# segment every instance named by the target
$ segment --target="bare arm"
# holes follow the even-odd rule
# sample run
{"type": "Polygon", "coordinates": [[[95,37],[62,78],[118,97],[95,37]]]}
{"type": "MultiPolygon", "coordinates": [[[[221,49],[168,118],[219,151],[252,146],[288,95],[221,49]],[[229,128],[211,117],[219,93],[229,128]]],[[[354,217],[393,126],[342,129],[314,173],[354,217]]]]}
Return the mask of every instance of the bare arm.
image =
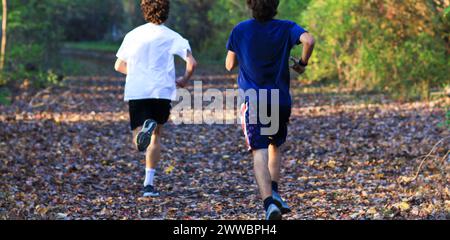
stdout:
{"type": "Polygon", "coordinates": [[[301,35],[300,40],[300,41],[303,45],[303,50],[302,59],[301,59],[304,64],[307,65],[312,54],[315,46],[315,40],[313,36],[309,33],[305,33],[301,35]]]}
{"type": "Polygon", "coordinates": [[[314,50],[315,44],[315,40],[313,36],[309,33],[305,32],[307,33],[302,34],[300,38],[300,41],[303,45],[303,50],[301,60],[300,60],[293,58],[291,59],[294,61],[294,65],[291,67],[300,74],[302,74],[306,71],[306,67],[308,64],[311,56],[314,50]]]}
{"type": "Polygon", "coordinates": [[[198,63],[197,62],[190,51],[189,50],[187,54],[186,65],[186,71],[184,76],[178,78],[176,82],[178,87],[182,87],[182,88],[186,86],[194,73],[196,68],[197,68],[198,63]]]}
{"type": "Polygon", "coordinates": [[[127,63],[124,61],[120,59],[117,59],[116,63],[115,64],[115,69],[116,71],[121,73],[127,75],[127,63]]]}
{"type": "Polygon", "coordinates": [[[227,57],[226,60],[226,68],[228,71],[232,71],[233,69],[239,65],[236,54],[232,51],[228,51],[227,57]]]}

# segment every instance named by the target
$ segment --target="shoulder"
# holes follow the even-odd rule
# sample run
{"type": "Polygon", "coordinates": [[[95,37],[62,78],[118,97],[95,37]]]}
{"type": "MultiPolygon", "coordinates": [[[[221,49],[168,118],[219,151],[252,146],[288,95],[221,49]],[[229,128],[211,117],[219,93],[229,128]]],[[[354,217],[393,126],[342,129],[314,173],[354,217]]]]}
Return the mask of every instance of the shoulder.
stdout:
{"type": "Polygon", "coordinates": [[[276,20],[277,27],[278,27],[285,30],[285,31],[289,31],[297,33],[301,33],[306,32],[308,31],[301,26],[295,22],[294,21],[286,20],[276,20]]]}
{"type": "Polygon", "coordinates": [[[162,26],[161,27],[161,28],[165,35],[170,38],[179,39],[184,39],[184,37],[182,35],[168,27],[164,25],[162,26]]]}
{"type": "Polygon", "coordinates": [[[139,26],[135,28],[131,31],[127,34],[129,35],[132,35],[146,31],[148,28],[149,27],[148,24],[144,24],[144,25],[139,26]]]}
{"type": "Polygon", "coordinates": [[[254,19],[249,19],[244,21],[243,21],[239,23],[238,23],[236,27],[247,27],[253,24],[255,21],[254,19]]]}
{"type": "Polygon", "coordinates": [[[125,39],[130,39],[137,36],[141,34],[145,31],[145,26],[147,25],[142,25],[140,26],[135,28],[129,32],[125,35],[125,39]]]}
{"type": "Polygon", "coordinates": [[[248,28],[251,27],[254,21],[255,20],[250,19],[248,20],[246,20],[239,23],[233,28],[233,32],[244,31],[248,28]]]}
{"type": "Polygon", "coordinates": [[[280,20],[276,19],[278,20],[274,20],[275,24],[289,28],[291,28],[298,25],[296,22],[289,20],[280,20]]]}

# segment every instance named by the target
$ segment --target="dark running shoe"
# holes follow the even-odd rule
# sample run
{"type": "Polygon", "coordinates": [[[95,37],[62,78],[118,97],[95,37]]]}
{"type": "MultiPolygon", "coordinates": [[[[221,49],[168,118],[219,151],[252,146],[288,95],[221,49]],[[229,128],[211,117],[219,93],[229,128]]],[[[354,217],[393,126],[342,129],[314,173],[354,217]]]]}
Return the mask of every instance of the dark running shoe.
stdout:
{"type": "Polygon", "coordinates": [[[291,210],[287,203],[285,202],[277,192],[273,191],[273,198],[275,203],[280,210],[281,210],[282,214],[287,214],[291,212],[291,210]]]}
{"type": "Polygon", "coordinates": [[[154,187],[149,185],[149,186],[144,187],[144,195],[142,196],[147,197],[159,197],[160,195],[160,194],[154,187]]]}
{"type": "Polygon", "coordinates": [[[157,127],[157,123],[153,120],[146,120],[144,124],[142,130],[138,133],[137,138],[137,143],[138,149],[141,153],[142,152],[146,151],[151,142],[151,137],[152,139],[153,132],[156,128],[157,127]]]}
{"type": "Polygon", "coordinates": [[[268,209],[266,213],[266,220],[282,220],[282,215],[281,211],[275,204],[271,204],[268,209]]]}

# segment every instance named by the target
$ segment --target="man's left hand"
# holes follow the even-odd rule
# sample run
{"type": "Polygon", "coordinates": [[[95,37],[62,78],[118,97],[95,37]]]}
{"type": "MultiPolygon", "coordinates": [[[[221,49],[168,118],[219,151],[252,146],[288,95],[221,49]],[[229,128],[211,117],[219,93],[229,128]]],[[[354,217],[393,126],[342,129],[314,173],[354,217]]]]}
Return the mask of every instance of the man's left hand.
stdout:
{"type": "Polygon", "coordinates": [[[300,60],[297,59],[293,57],[292,56],[290,60],[294,63],[290,67],[299,74],[301,75],[301,74],[305,73],[306,69],[306,66],[304,66],[300,65],[300,60]]]}

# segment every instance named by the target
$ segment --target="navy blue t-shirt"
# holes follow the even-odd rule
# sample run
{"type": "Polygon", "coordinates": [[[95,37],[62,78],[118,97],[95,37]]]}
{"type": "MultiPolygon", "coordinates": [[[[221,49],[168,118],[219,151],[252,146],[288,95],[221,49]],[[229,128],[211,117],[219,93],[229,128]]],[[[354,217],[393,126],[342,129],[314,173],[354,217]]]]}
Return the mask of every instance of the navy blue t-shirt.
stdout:
{"type": "Polygon", "coordinates": [[[236,53],[239,62],[240,70],[238,81],[239,88],[245,91],[252,89],[258,90],[267,88],[269,97],[271,89],[278,89],[280,93],[280,106],[292,106],[292,102],[290,94],[290,77],[289,60],[291,51],[293,47],[300,44],[300,36],[307,31],[292,21],[280,20],[274,20],[262,22],[252,19],[243,22],[237,25],[233,30],[227,44],[227,49],[236,53]]]}

